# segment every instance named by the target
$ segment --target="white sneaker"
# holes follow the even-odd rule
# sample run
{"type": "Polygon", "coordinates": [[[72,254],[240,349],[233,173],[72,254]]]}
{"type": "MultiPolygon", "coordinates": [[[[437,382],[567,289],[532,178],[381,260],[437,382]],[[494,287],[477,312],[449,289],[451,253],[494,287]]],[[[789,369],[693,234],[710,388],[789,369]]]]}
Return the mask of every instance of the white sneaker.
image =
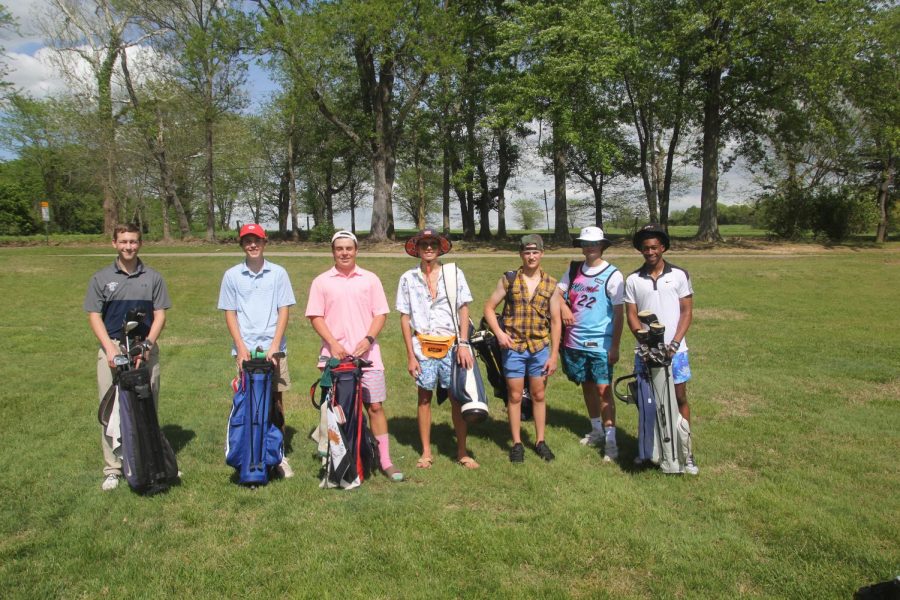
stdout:
{"type": "Polygon", "coordinates": [[[618,450],[617,445],[614,440],[612,443],[606,443],[604,449],[603,462],[607,462],[610,463],[616,461],[618,458],[618,450]]]}
{"type": "Polygon", "coordinates": [[[602,444],[604,439],[604,434],[603,430],[593,430],[585,435],[580,441],[580,445],[591,446],[598,446],[602,444]]]}
{"type": "Polygon", "coordinates": [[[698,475],[699,471],[699,467],[695,463],[692,455],[687,458],[684,469],[684,473],[691,475],[698,475]]]}
{"type": "Polygon", "coordinates": [[[100,486],[103,491],[110,491],[118,488],[120,476],[113,474],[108,474],[100,486]]]}
{"type": "Polygon", "coordinates": [[[282,461],[279,466],[282,474],[282,477],[286,479],[294,476],[294,473],[286,457],[283,457],[282,461]]]}

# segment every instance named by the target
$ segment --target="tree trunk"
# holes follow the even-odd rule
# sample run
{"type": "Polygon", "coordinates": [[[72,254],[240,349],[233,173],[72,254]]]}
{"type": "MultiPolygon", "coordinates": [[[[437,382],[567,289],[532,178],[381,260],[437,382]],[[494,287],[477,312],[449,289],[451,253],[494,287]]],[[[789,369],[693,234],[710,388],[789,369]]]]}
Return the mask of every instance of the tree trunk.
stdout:
{"type": "Polygon", "coordinates": [[[414,135],[413,143],[414,147],[414,170],[416,177],[416,197],[417,201],[416,210],[416,225],[419,230],[424,229],[426,225],[426,205],[424,176],[420,162],[420,150],[417,140],[414,135]]]}
{"type": "Polygon", "coordinates": [[[887,160],[886,160],[881,182],[878,193],[879,221],[877,228],[875,241],[878,243],[884,243],[887,237],[888,221],[889,217],[890,191],[893,185],[895,170],[895,159],[892,153],[888,152],[887,160]]]}
{"type": "Polygon", "coordinates": [[[497,206],[498,218],[497,237],[502,239],[507,237],[507,231],[505,217],[505,189],[511,174],[509,132],[505,129],[500,129],[498,135],[498,175],[497,206]]]}
{"type": "Polygon", "coordinates": [[[161,206],[162,228],[162,242],[170,242],[172,239],[168,212],[169,204],[164,194],[161,194],[161,206]]]}
{"type": "Polygon", "coordinates": [[[552,145],[552,156],[554,179],[554,206],[555,210],[554,229],[554,239],[561,244],[568,244],[572,241],[568,227],[566,192],[567,149],[559,125],[554,122],[552,145]]]}
{"type": "Polygon", "coordinates": [[[385,241],[394,237],[394,226],[392,204],[392,189],[394,182],[396,163],[396,141],[392,114],[393,106],[393,89],[395,64],[390,60],[383,61],[378,67],[378,74],[376,78],[376,66],[372,49],[357,45],[355,56],[364,99],[364,106],[373,118],[374,134],[371,143],[373,178],[373,195],[372,218],[369,237],[372,241],[385,241]]]}
{"type": "Polygon", "coordinates": [[[450,190],[451,186],[450,177],[450,165],[449,150],[445,142],[443,153],[442,172],[443,170],[442,185],[442,226],[444,235],[449,235],[450,231],[450,190]]]}
{"type": "MultiPolygon", "coordinates": [[[[207,203],[206,234],[206,240],[212,242],[216,240],[215,231],[215,199],[214,190],[213,143],[213,122],[211,117],[208,113],[204,120],[205,146],[206,163],[205,168],[205,176],[207,203]]],[[[208,106],[207,111],[211,110],[208,106]]]]}
{"type": "Polygon", "coordinates": [[[98,85],[98,116],[100,123],[104,155],[104,166],[101,178],[101,185],[103,201],[104,234],[111,238],[118,221],[118,210],[114,190],[114,183],[116,158],[115,141],[115,119],[113,115],[111,91],[111,79],[115,63],[118,57],[119,50],[117,42],[102,62],[96,76],[98,85]]]}
{"type": "Polygon", "coordinates": [[[648,110],[644,107],[635,103],[630,87],[626,80],[626,88],[632,113],[632,117],[639,144],[640,162],[640,170],[650,221],[655,223],[658,219],[658,215],[656,202],[657,194],[649,165],[653,163],[654,133],[652,119],[652,115],[648,115],[648,110]]]}
{"type": "Polygon", "coordinates": [[[295,148],[296,132],[294,131],[295,123],[295,116],[292,112],[291,117],[291,128],[287,148],[287,162],[289,166],[289,195],[291,226],[291,232],[290,239],[297,243],[300,239],[298,221],[297,192],[296,185],[296,179],[294,169],[295,162],[294,158],[295,154],[295,148]]]}
{"type": "Polygon", "coordinates": [[[599,172],[599,178],[597,173],[592,173],[591,176],[592,181],[591,186],[594,193],[595,215],[595,226],[602,228],[603,226],[603,219],[602,215],[603,205],[603,198],[604,176],[602,172],[599,172]]]}
{"type": "Polygon", "coordinates": [[[713,67],[708,70],[705,76],[706,96],[704,102],[703,142],[702,167],[700,221],[696,239],[703,241],[714,242],[723,241],[718,229],[717,216],[717,188],[719,172],[718,162],[721,124],[721,80],[722,72],[721,68],[713,67]]]}
{"type": "MultiPolygon", "coordinates": [[[[286,162],[281,174],[279,184],[279,193],[278,198],[277,213],[279,233],[282,239],[287,239],[287,227],[288,217],[290,210],[290,177],[289,173],[291,169],[290,163],[286,162]]],[[[260,217],[256,217],[258,223],[260,217]]]]}
{"type": "Polygon", "coordinates": [[[491,199],[486,170],[484,164],[484,160],[483,153],[477,152],[477,162],[479,185],[479,200],[478,205],[480,226],[479,229],[478,238],[485,241],[490,241],[491,235],[489,218],[490,212],[490,201],[491,199]]]}

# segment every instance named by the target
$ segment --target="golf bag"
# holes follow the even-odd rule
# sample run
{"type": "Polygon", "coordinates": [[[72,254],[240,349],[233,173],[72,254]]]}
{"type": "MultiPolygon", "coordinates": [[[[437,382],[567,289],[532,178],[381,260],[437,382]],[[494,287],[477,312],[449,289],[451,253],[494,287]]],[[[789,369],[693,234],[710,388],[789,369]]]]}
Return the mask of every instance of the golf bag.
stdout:
{"type": "MultiPolygon", "coordinates": [[[[502,400],[504,404],[508,404],[508,392],[506,380],[503,373],[502,362],[502,351],[496,338],[483,317],[479,326],[479,330],[474,332],[470,338],[470,342],[473,350],[485,367],[485,373],[492,388],[494,397],[502,400]]],[[[521,419],[526,422],[532,419],[532,405],[528,387],[528,378],[525,378],[525,386],[523,393],[521,411],[521,419]]],[[[503,327],[503,316],[499,313],[497,317],[501,328],[503,327]]]]}
{"type": "Polygon", "coordinates": [[[614,383],[615,394],[623,402],[636,404],[638,411],[638,458],[650,461],[659,466],[663,473],[676,474],[685,473],[685,465],[692,452],[690,427],[688,421],[683,418],[678,409],[671,369],[671,360],[662,339],[664,328],[655,319],[650,328],[639,332],[639,345],[633,374],[617,378],[614,383]],[[620,383],[628,381],[629,394],[620,393],[620,383]]]}
{"type": "MultiPolygon", "coordinates": [[[[458,365],[457,359],[458,345],[453,346],[450,353],[451,371],[451,379],[449,392],[460,405],[462,416],[467,423],[473,424],[485,421],[489,416],[486,393],[476,357],[477,353],[476,349],[469,340],[469,345],[473,358],[472,368],[464,369],[458,365]]],[[[449,263],[441,266],[442,277],[448,302],[451,308],[450,313],[459,341],[462,325],[458,320],[457,304],[458,290],[458,269],[455,263],[449,263]]],[[[470,319],[467,324],[469,334],[466,338],[470,340],[474,334],[474,326],[470,319]]],[[[440,392],[438,398],[440,403],[441,399],[440,392]]]]}
{"type": "Polygon", "coordinates": [[[225,462],[236,469],[239,483],[250,485],[264,485],[268,483],[273,468],[281,464],[283,457],[283,433],[272,421],[272,394],[274,386],[274,364],[264,358],[254,358],[244,362],[233,400],[233,405],[228,424],[225,452],[225,462]]]}
{"type": "MultiPolygon", "coordinates": [[[[480,423],[486,420],[489,414],[486,391],[477,361],[477,351],[474,346],[470,346],[473,356],[473,363],[471,368],[465,369],[458,364],[457,357],[458,346],[454,346],[451,350],[450,394],[459,403],[462,416],[465,421],[470,424],[480,423]]],[[[470,323],[470,333],[472,328],[470,323]]]]}
{"type": "Polygon", "coordinates": [[[357,487],[379,467],[378,445],[368,426],[363,406],[362,368],[372,364],[362,359],[348,357],[343,360],[332,358],[328,361],[319,380],[311,386],[310,395],[314,407],[325,412],[327,449],[324,460],[324,472],[320,487],[351,489],[357,487]],[[317,385],[321,390],[320,402],[316,404],[315,391],[317,385]]]}
{"type": "Polygon", "coordinates": [[[118,413],[121,442],[121,454],[123,474],[130,487],[138,493],[150,495],[167,490],[178,477],[178,468],[174,452],[160,428],[151,388],[150,369],[145,366],[134,369],[117,371],[113,402],[101,404],[101,423],[108,425],[116,400],[118,404],[118,413]]]}

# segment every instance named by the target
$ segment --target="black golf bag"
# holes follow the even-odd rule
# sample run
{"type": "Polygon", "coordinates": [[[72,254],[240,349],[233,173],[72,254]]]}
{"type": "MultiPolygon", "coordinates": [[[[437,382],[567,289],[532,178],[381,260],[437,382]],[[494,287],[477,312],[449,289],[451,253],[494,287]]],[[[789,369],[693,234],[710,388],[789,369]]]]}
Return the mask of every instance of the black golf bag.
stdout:
{"type": "Polygon", "coordinates": [[[690,425],[681,415],[678,409],[671,369],[671,361],[663,341],[664,327],[653,318],[648,329],[638,332],[639,345],[634,373],[616,379],[613,386],[616,396],[624,402],[636,404],[638,411],[638,458],[649,461],[659,466],[662,472],[670,474],[684,473],[687,461],[692,454],[690,425]],[[628,393],[621,393],[620,385],[627,381],[628,393]]]}
{"type": "Polygon", "coordinates": [[[102,401],[98,413],[98,421],[107,428],[115,410],[118,417],[123,474],[130,487],[138,493],[149,495],[167,490],[178,479],[178,467],[174,452],[160,428],[151,388],[150,369],[145,366],[133,369],[123,369],[124,363],[117,372],[113,385],[102,401]]]}
{"type": "Polygon", "coordinates": [[[319,380],[311,386],[310,395],[314,407],[325,412],[326,431],[318,434],[327,436],[327,449],[324,461],[324,472],[320,487],[351,489],[357,487],[379,467],[378,445],[368,426],[363,405],[362,368],[372,364],[362,359],[348,357],[342,361],[333,357],[328,361],[319,380]],[[320,388],[320,402],[316,402],[316,386],[320,388]]]}
{"type": "MultiPolygon", "coordinates": [[[[484,318],[482,318],[478,330],[473,333],[470,339],[471,345],[476,354],[485,366],[485,371],[488,381],[492,388],[494,397],[501,399],[506,406],[508,402],[508,394],[507,383],[503,373],[502,362],[502,351],[496,338],[484,318]]],[[[526,377],[521,406],[521,420],[526,421],[532,420],[532,404],[528,386],[528,378],[526,377]]],[[[502,329],[503,326],[503,315],[498,313],[497,318],[502,329]]]]}
{"type": "Polygon", "coordinates": [[[281,464],[283,457],[283,433],[272,421],[272,394],[274,385],[274,363],[264,358],[254,358],[243,362],[239,385],[235,391],[232,410],[229,417],[225,453],[226,463],[236,469],[239,482],[250,486],[267,484],[274,468],[281,464]]]}

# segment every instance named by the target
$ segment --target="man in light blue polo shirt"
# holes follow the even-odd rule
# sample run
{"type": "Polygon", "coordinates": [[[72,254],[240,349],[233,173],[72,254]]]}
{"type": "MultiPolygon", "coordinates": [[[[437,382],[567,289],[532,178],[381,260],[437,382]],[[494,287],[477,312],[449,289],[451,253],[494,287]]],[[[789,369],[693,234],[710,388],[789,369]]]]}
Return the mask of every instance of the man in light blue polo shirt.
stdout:
{"type": "MultiPolygon", "coordinates": [[[[225,312],[226,323],[233,342],[232,354],[240,371],[245,360],[249,360],[253,351],[260,347],[266,354],[266,358],[275,364],[275,375],[277,382],[277,391],[273,393],[273,409],[272,422],[284,432],[283,392],[290,388],[290,377],[286,356],[274,356],[286,352],[285,332],[287,327],[290,307],[296,303],[289,277],[284,268],[265,260],[264,251],[267,241],[265,230],[259,224],[247,224],[242,227],[239,233],[240,244],[245,254],[245,260],[226,271],[221,286],[217,308],[225,312]]],[[[284,478],[293,477],[293,472],[285,457],[280,466],[284,478]]]]}

